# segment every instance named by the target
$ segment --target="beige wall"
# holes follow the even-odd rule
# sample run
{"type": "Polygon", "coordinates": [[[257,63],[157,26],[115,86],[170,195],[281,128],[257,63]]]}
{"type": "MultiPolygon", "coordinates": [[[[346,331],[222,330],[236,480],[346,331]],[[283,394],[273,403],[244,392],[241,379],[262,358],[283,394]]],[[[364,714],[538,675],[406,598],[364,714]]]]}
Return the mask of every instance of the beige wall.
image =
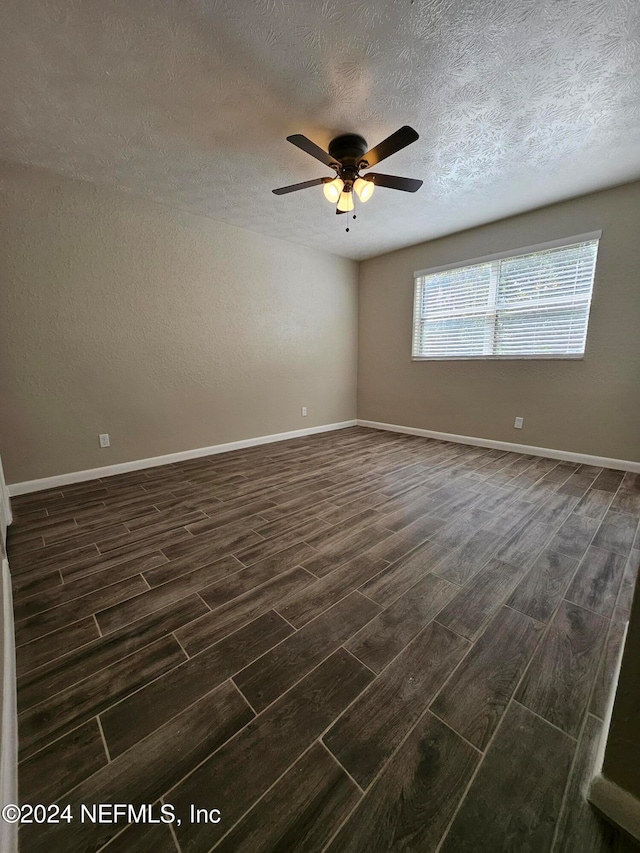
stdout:
{"type": "Polygon", "coordinates": [[[363,419],[640,462],[640,183],[634,183],[580,198],[365,261],[360,270],[358,416],[363,419]],[[411,362],[413,272],[419,270],[597,230],[602,229],[586,354],[583,361],[556,360],[411,362]],[[514,416],[524,416],[524,429],[513,429],[514,416]]]}
{"type": "MultiPolygon", "coordinates": [[[[0,163],[0,446],[9,483],[348,419],[355,417],[357,263],[149,203],[123,193],[58,177],[43,171],[0,163]],[[113,447],[100,450],[98,433],[110,432],[113,447]],[[308,405],[309,417],[301,419],[300,406],[308,405]]],[[[640,459],[640,182],[616,188],[365,261],[360,266],[358,417],[371,420],[630,460],[640,459]],[[598,229],[603,228],[586,356],[583,361],[410,362],[413,271],[598,229]],[[512,429],[515,415],[525,417],[524,430],[512,429]]]]}
{"type": "Polygon", "coordinates": [[[0,164],[0,445],[7,481],[11,483],[268,434],[355,418],[357,319],[357,263],[143,201],[122,193],[26,168],[0,164]],[[102,451],[98,445],[98,433],[109,432],[112,446],[102,451]],[[308,406],[308,418],[299,414],[302,405],[308,406]]]}

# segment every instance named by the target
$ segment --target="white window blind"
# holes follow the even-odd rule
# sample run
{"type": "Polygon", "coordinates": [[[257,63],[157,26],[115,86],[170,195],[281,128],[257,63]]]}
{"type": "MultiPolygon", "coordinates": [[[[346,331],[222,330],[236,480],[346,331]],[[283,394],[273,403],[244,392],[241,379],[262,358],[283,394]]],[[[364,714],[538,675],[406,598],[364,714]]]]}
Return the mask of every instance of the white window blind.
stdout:
{"type": "Polygon", "coordinates": [[[598,238],[580,240],[575,242],[509,257],[482,260],[462,267],[416,274],[412,356],[417,359],[469,358],[578,357],[584,353],[598,246],[598,238]]]}

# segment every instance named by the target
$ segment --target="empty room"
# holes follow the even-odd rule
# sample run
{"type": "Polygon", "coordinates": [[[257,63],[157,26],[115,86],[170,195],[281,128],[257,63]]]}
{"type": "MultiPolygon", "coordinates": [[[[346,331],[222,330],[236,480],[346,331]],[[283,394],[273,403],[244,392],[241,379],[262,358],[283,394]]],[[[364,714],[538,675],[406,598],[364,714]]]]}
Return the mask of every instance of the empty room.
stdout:
{"type": "Polygon", "coordinates": [[[634,593],[640,548],[640,7],[633,0],[7,0],[0,11],[0,853],[640,853],[640,592],[634,593]]]}

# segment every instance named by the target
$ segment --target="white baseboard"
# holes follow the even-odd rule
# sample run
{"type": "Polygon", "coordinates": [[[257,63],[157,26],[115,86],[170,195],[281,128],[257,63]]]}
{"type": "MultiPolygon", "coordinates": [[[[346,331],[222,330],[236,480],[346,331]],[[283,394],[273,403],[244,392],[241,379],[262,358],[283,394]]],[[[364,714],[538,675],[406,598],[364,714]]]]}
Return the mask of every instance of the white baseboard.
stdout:
{"type": "MultiPolygon", "coordinates": [[[[1,564],[2,604],[2,611],[0,615],[2,619],[2,695],[0,762],[0,805],[18,804],[17,765],[17,746],[18,742],[17,723],[15,652],[14,627],[11,584],[8,563],[5,558],[1,564]]],[[[0,820],[0,849],[5,853],[13,853],[17,850],[18,824],[0,820]]]]}
{"type": "MultiPolygon", "coordinates": [[[[5,544],[7,527],[12,523],[12,515],[9,497],[9,493],[6,484],[4,476],[1,457],[0,460],[0,538],[5,544]]],[[[2,546],[0,546],[0,553],[2,553],[2,546]]]]}
{"type": "Polygon", "coordinates": [[[640,473],[640,462],[623,460],[513,443],[385,423],[358,419],[246,439],[154,457],[130,461],[102,467],[67,473],[39,479],[10,484],[6,487],[10,497],[118,474],[231,451],[355,426],[359,426],[432,438],[439,440],[546,457],[609,468],[640,473]]]}
{"type": "Polygon", "coordinates": [[[517,453],[547,457],[555,459],[633,472],[640,473],[640,462],[623,460],[535,446],[531,446],[483,438],[459,435],[418,428],[409,427],[366,420],[358,419],[357,423],[359,426],[432,438],[445,441],[503,450],[517,453]]]}
{"type": "Polygon", "coordinates": [[[640,801],[632,795],[599,773],[593,780],[590,787],[588,797],[591,803],[608,819],[621,828],[635,839],[640,840],[640,801]]]}
{"type": "Polygon", "coordinates": [[[130,461],[93,469],[89,469],[33,480],[16,483],[8,485],[9,496],[15,496],[90,480],[107,477],[127,472],[160,466],[189,459],[224,453],[235,450],[302,437],[315,434],[343,429],[358,425],[356,420],[322,425],[303,429],[257,437],[174,453],[161,456],[130,461]]]}

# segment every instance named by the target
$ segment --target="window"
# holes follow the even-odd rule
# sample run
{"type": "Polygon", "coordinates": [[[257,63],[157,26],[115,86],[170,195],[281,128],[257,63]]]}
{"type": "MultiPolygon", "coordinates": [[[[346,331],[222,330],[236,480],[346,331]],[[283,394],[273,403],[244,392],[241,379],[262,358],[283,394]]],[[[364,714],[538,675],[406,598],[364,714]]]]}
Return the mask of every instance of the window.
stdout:
{"type": "Polygon", "coordinates": [[[584,354],[599,238],[600,232],[526,250],[516,255],[483,258],[455,267],[443,267],[416,273],[412,357],[416,359],[541,358],[577,358],[584,354]]]}

